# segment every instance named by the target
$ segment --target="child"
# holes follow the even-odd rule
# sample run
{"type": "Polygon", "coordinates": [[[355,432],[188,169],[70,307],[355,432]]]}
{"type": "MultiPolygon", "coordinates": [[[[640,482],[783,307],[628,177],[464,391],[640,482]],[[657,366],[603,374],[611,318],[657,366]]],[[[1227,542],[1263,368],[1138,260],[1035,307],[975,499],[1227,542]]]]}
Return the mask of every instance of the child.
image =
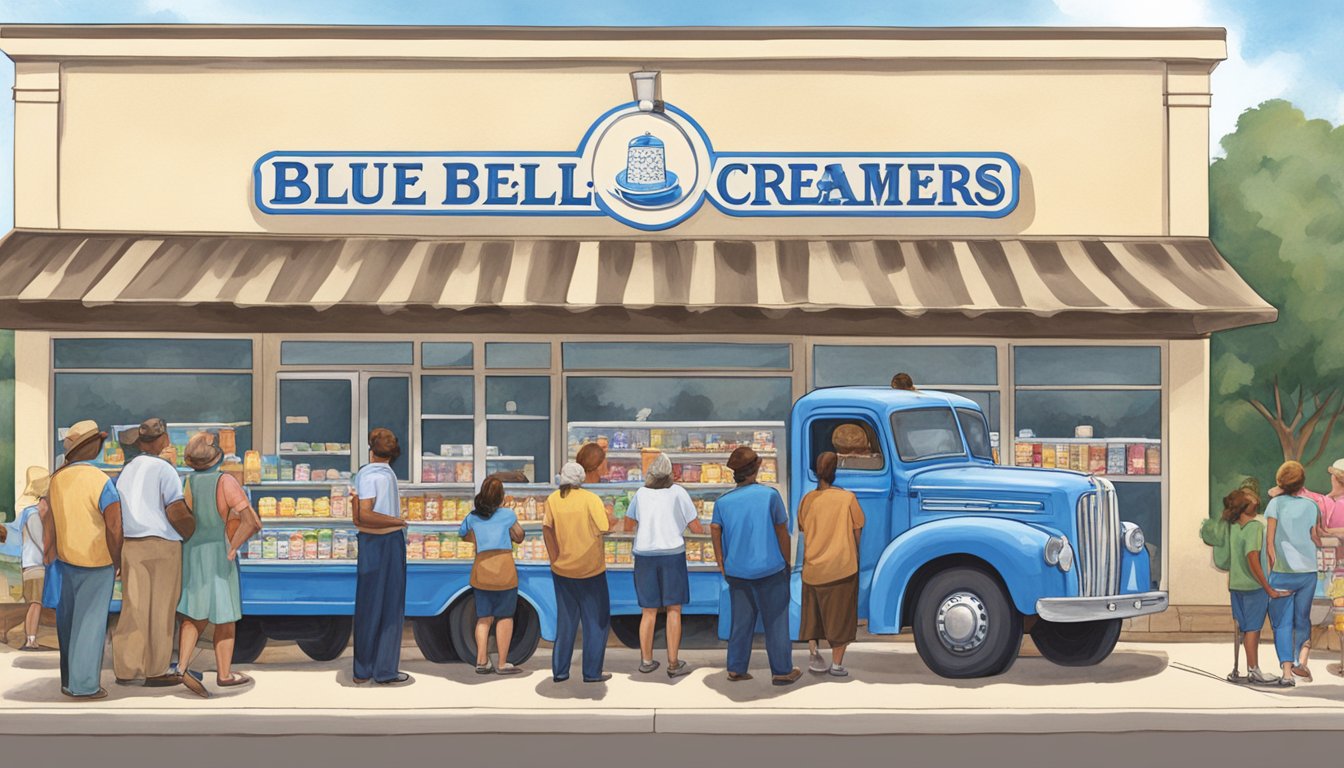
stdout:
{"type": "Polygon", "coordinates": [[[475,544],[476,554],[469,581],[473,588],[477,619],[475,634],[477,649],[476,673],[483,674],[513,675],[522,671],[507,660],[514,623],[513,619],[518,599],[518,577],[512,553],[512,544],[523,541],[524,532],[513,510],[501,507],[504,500],[504,487],[498,476],[491,475],[485,479],[474,501],[474,508],[461,524],[458,535],[475,544]],[[498,653],[498,667],[492,667],[488,655],[488,642],[492,622],[496,622],[496,638],[498,653]]]}
{"type": "Polygon", "coordinates": [[[1262,561],[1265,538],[1265,524],[1257,517],[1259,497],[1246,488],[1240,488],[1225,496],[1222,519],[1229,527],[1228,540],[1230,553],[1228,582],[1232,612],[1238,629],[1242,634],[1248,665],[1247,681],[1259,684],[1275,684],[1277,680],[1262,674],[1258,665],[1258,647],[1261,631],[1268,613],[1269,600],[1286,594],[1270,587],[1262,561]]]}

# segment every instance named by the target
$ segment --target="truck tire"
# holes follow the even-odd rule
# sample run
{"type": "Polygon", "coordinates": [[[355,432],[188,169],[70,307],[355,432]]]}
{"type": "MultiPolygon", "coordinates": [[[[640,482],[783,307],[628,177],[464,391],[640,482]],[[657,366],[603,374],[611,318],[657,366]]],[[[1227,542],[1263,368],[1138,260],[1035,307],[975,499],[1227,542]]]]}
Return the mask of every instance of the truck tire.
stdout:
{"type": "Polygon", "coordinates": [[[413,633],[417,645],[426,659],[433,663],[442,664],[460,661],[451,638],[449,616],[449,611],[445,611],[439,615],[414,619],[413,633]]]}
{"type": "Polygon", "coordinates": [[[1059,623],[1038,619],[1030,632],[1033,641],[1043,657],[1057,665],[1075,667],[1097,665],[1111,654],[1119,638],[1123,619],[1112,619],[1071,623],[1059,623]]]}
{"type": "Polygon", "coordinates": [[[232,657],[232,664],[250,664],[256,661],[266,646],[268,639],[262,628],[262,623],[258,619],[245,617],[237,622],[235,626],[235,642],[232,657]]]}
{"type": "MultiPolygon", "coordinates": [[[[468,593],[449,609],[448,624],[453,647],[458,658],[464,662],[474,665],[477,658],[477,649],[474,634],[476,615],[473,593],[468,593]]],[[[535,652],[540,640],[540,622],[535,610],[525,599],[519,597],[514,617],[514,627],[507,661],[516,665],[526,662],[535,652]]]]}
{"type": "MultiPolygon", "coordinates": [[[[611,615],[611,630],[616,639],[626,648],[639,649],[639,629],[641,621],[641,615],[611,615]]],[[[660,613],[657,620],[654,639],[654,647],[665,646],[665,614],[660,613]]]]}
{"type": "Polygon", "coordinates": [[[312,659],[318,661],[330,661],[339,657],[349,644],[352,627],[352,618],[347,616],[335,616],[327,618],[325,627],[317,635],[295,640],[302,651],[312,659]]]}
{"type": "Polygon", "coordinates": [[[937,675],[948,678],[972,678],[998,675],[1008,670],[1017,657],[1023,635],[1023,618],[1013,605],[1005,589],[996,577],[977,567],[957,567],[938,573],[929,580],[917,598],[913,626],[916,648],[922,660],[937,675]]]}
{"type": "MultiPolygon", "coordinates": [[[[727,645],[718,638],[717,629],[718,617],[682,613],[682,649],[705,649],[722,648],[727,645]]],[[[615,615],[611,617],[611,631],[618,641],[627,648],[638,649],[640,644],[638,634],[641,615],[615,615]]],[[[655,626],[654,645],[655,649],[666,648],[666,612],[660,612],[655,626]]]]}

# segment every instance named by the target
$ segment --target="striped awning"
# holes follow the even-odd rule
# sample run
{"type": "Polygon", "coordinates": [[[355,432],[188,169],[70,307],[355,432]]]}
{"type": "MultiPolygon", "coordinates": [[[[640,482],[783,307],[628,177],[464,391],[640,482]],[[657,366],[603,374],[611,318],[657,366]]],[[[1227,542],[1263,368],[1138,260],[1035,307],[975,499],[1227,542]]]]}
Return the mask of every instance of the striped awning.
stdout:
{"type": "MultiPolygon", "coordinates": [[[[1080,319],[1102,324],[1104,335],[1190,335],[1274,320],[1277,313],[1236,274],[1207,239],[993,239],[687,241],[457,240],[358,237],[232,236],[14,231],[0,245],[0,327],[49,327],[54,317],[78,318],[97,309],[99,317],[134,317],[134,311],[197,309],[216,322],[227,315],[231,327],[247,326],[245,318],[297,318],[302,312],[346,316],[357,307],[391,317],[399,312],[506,310],[582,312],[617,308],[629,316],[651,312],[663,320],[733,309],[735,317],[781,317],[804,312],[814,324],[830,314],[846,320],[943,317],[1017,319],[1040,333],[1053,321],[1080,319]]],[[[1055,335],[1075,335],[1083,329],[1059,326],[1055,335]]],[[[849,329],[845,332],[882,333],[890,331],[849,329]]]]}

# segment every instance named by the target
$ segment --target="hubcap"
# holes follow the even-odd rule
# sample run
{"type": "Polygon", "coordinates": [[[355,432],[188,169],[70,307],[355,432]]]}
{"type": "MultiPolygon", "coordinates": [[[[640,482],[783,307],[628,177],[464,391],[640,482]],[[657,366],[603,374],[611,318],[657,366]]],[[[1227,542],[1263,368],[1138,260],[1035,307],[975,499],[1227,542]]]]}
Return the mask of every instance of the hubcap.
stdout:
{"type": "Polygon", "coordinates": [[[936,621],[938,637],[944,646],[950,650],[961,653],[972,651],[979,647],[986,639],[989,627],[989,617],[983,602],[975,594],[967,592],[956,592],[945,599],[939,607],[936,621]]]}

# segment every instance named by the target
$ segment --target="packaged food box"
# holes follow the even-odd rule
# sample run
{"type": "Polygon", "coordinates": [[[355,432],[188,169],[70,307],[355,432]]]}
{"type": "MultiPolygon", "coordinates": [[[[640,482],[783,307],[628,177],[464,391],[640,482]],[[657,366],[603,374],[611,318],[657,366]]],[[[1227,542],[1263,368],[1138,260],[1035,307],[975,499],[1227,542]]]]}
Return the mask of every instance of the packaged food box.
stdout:
{"type": "Polygon", "coordinates": [[[687,434],[686,449],[689,452],[701,452],[705,450],[704,434],[700,432],[690,432],[687,434]]]}
{"type": "Polygon", "coordinates": [[[773,483],[778,482],[777,460],[773,458],[762,458],[758,480],[763,483],[773,483]]]}
{"type": "Polygon", "coordinates": [[[1120,443],[1112,443],[1107,446],[1107,463],[1106,470],[1107,474],[1116,475],[1124,475],[1126,468],[1126,449],[1124,444],[1120,443]]]}
{"type": "Polygon", "coordinates": [[[1159,445],[1155,444],[1151,444],[1146,447],[1145,456],[1146,474],[1153,475],[1161,474],[1161,450],[1159,445]]]}
{"type": "Polygon", "coordinates": [[[711,563],[717,562],[715,552],[712,541],[704,541],[702,544],[702,562],[711,563]]]}
{"type": "Polygon", "coordinates": [[[261,461],[261,482],[273,482],[279,480],[279,457],[274,455],[263,455],[261,461]]]}
{"type": "Polygon", "coordinates": [[[333,545],[334,531],[331,529],[319,529],[317,532],[317,559],[331,559],[333,555],[333,545]]]}
{"type": "Polygon", "coordinates": [[[330,499],[330,516],[338,518],[347,518],[351,517],[351,512],[349,504],[349,496],[344,493],[338,494],[334,489],[330,499]]]}
{"type": "Polygon", "coordinates": [[[348,558],[353,560],[358,558],[358,539],[356,535],[350,534],[348,541],[348,558]]]}
{"type": "Polygon", "coordinates": [[[259,452],[254,450],[250,450],[246,452],[244,459],[244,484],[256,484],[261,482],[261,457],[259,452]]]}
{"type": "Polygon", "coordinates": [[[1039,466],[1046,468],[1055,468],[1056,458],[1055,446],[1052,444],[1043,444],[1041,450],[1041,460],[1039,466]]]}
{"type": "Polygon", "coordinates": [[[1106,444],[1094,443],[1088,445],[1088,457],[1087,472],[1094,474],[1102,474],[1106,472],[1107,466],[1107,451],[1106,444]]]}
{"type": "Polygon", "coordinates": [[[470,560],[474,558],[475,548],[473,543],[459,539],[456,546],[457,554],[457,559],[470,560]]]}
{"type": "Polygon", "coordinates": [[[314,516],[314,504],[313,499],[305,497],[296,499],[294,515],[297,517],[310,517],[314,516]]]}
{"type": "Polygon", "coordinates": [[[258,500],[257,509],[258,515],[262,517],[274,517],[278,515],[278,503],[276,497],[267,496],[262,497],[258,500]]]}
{"type": "Polygon", "coordinates": [[[289,559],[289,535],[282,532],[276,539],[276,555],[275,559],[280,560],[285,560],[289,559]]]}
{"type": "Polygon", "coordinates": [[[246,559],[261,559],[263,556],[262,546],[263,542],[258,537],[254,537],[247,542],[246,559]]]}
{"type": "Polygon", "coordinates": [[[291,532],[288,539],[288,549],[289,559],[294,560],[301,560],[305,558],[305,538],[303,532],[295,530],[291,532]]]}
{"type": "Polygon", "coordinates": [[[441,548],[440,536],[437,534],[428,534],[424,541],[424,558],[430,560],[436,560],[440,558],[441,548]]]}
{"type": "Polygon", "coordinates": [[[277,559],[277,538],[275,534],[266,534],[262,539],[262,549],[261,558],[269,560],[277,559]]]}
{"type": "Polygon", "coordinates": [[[701,561],[702,553],[702,545],[700,541],[686,541],[686,558],[689,563],[697,563],[701,561]]]}
{"type": "Polygon", "coordinates": [[[716,484],[724,482],[719,464],[710,463],[700,466],[700,475],[702,483],[716,484]]]}
{"type": "Polygon", "coordinates": [[[348,559],[349,553],[348,547],[349,539],[349,532],[342,530],[337,530],[333,532],[332,545],[332,551],[331,555],[332,559],[342,560],[348,559]]]}
{"type": "Polygon", "coordinates": [[[425,497],[421,496],[413,496],[408,497],[407,512],[407,519],[414,521],[423,521],[425,518],[425,497]]]}
{"type": "Polygon", "coordinates": [[[410,560],[424,560],[424,534],[419,532],[410,532],[407,537],[407,558],[410,560]]]}
{"type": "Polygon", "coordinates": [[[648,448],[657,449],[661,450],[664,446],[666,430],[659,428],[650,429],[648,448]]]}
{"type": "Polygon", "coordinates": [[[1130,444],[1127,448],[1127,474],[1136,475],[1141,475],[1146,474],[1146,454],[1145,445],[1141,444],[1130,444]]]}
{"type": "Polygon", "coordinates": [[[440,534],[440,542],[439,559],[444,560],[450,560],[454,558],[456,554],[456,545],[457,537],[454,535],[446,532],[440,534]]]}
{"type": "Polygon", "coordinates": [[[293,497],[280,497],[277,507],[278,511],[278,516],[283,517],[295,517],[296,501],[293,497]]]}
{"type": "Polygon", "coordinates": [[[301,463],[293,465],[293,480],[296,482],[308,482],[312,480],[312,468],[310,464],[306,463],[301,463]]]}
{"type": "Polygon", "coordinates": [[[313,499],[313,516],[325,518],[332,516],[331,503],[331,498],[326,496],[313,499]]]}
{"type": "Polygon", "coordinates": [[[279,462],[279,480],[285,482],[291,482],[295,480],[295,466],[293,462],[282,458],[279,462]]]}
{"type": "Polygon", "coordinates": [[[304,559],[309,560],[313,560],[318,559],[319,547],[317,531],[309,530],[303,534],[304,549],[304,559]]]}
{"type": "Polygon", "coordinates": [[[399,499],[400,511],[400,517],[403,519],[409,519],[409,498],[405,496],[401,496],[399,499]]]}
{"type": "Polygon", "coordinates": [[[455,466],[455,482],[462,483],[473,483],[473,464],[469,461],[463,462],[457,462],[455,466]]]}
{"type": "Polygon", "coordinates": [[[442,519],[443,497],[439,494],[427,494],[424,503],[424,519],[427,521],[438,521],[442,519]]]}
{"type": "Polygon", "coordinates": [[[614,541],[608,540],[604,542],[605,564],[612,565],[616,564],[617,550],[617,543],[614,541]]]}
{"type": "Polygon", "coordinates": [[[1087,449],[1085,445],[1076,443],[1069,446],[1069,468],[1076,471],[1087,472],[1087,466],[1086,453],[1087,449]]]}

